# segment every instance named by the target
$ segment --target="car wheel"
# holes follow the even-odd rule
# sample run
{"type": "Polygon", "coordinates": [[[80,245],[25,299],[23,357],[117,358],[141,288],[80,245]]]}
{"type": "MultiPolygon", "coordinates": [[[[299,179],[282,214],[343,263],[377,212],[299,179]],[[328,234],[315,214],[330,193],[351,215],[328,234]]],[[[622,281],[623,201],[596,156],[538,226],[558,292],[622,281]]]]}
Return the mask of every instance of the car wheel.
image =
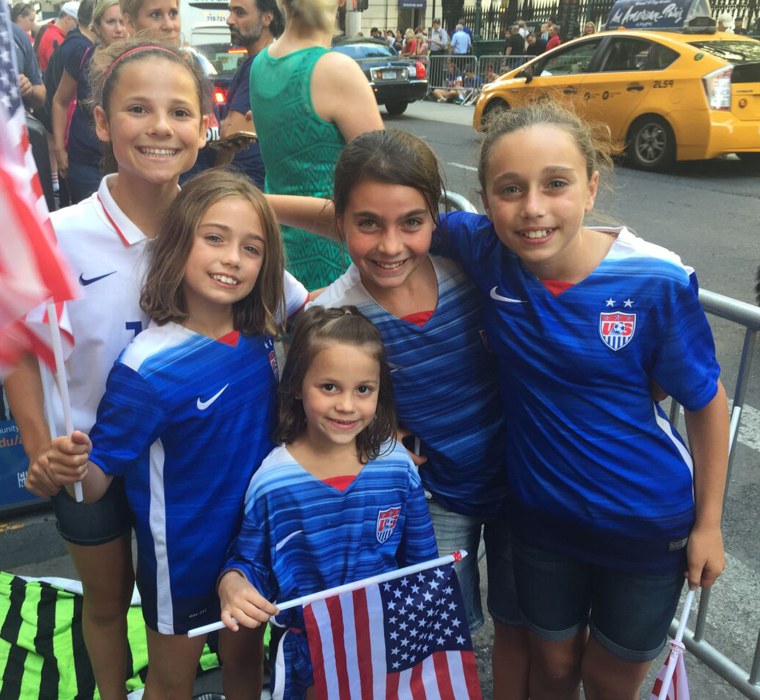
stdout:
{"type": "Polygon", "coordinates": [[[504,101],[500,99],[495,99],[488,103],[488,104],[484,109],[481,120],[481,130],[483,131],[487,130],[490,122],[501,114],[506,113],[509,109],[509,105],[504,101]]]}
{"type": "Polygon", "coordinates": [[[676,149],[675,138],[670,125],[663,119],[655,115],[647,115],[639,118],[634,122],[629,131],[626,151],[631,162],[639,169],[651,171],[662,171],[668,169],[674,162],[676,149]]]}
{"type": "Polygon", "coordinates": [[[403,114],[406,111],[408,104],[407,102],[393,102],[389,103],[386,103],[385,107],[388,114],[392,116],[395,116],[403,114]]]}

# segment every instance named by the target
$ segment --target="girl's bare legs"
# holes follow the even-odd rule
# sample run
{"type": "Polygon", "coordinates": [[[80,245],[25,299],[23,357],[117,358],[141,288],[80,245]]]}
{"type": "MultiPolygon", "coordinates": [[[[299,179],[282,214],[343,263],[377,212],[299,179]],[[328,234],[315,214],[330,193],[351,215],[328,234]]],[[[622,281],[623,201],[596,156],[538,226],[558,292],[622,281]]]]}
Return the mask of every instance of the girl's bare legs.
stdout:
{"type": "Polygon", "coordinates": [[[581,662],[586,642],[586,630],[567,640],[555,641],[545,640],[530,632],[528,633],[530,642],[530,700],[577,700],[580,696],[581,662]]]}
{"type": "Polygon", "coordinates": [[[652,662],[629,662],[615,656],[605,649],[591,637],[588,642],[583,656],[582,667],[583,686],[587,700],[604,700],[611,697],[617,700],[637,700],[640,696],[640,689],[652,662]]]}
{"type": "Polygon", "coordinates": [[[65,542],[83,586],[84,597],[82,623],[85,642],[99,691],[103,700],[125,700],[126,694],[127,626],[126,617],[134,586],[134,576],[131,545],[131,531],[103,545],[83,546],[65,542]]]}
{"type": "Polygon", "coordinates": [[[493,696],[494,700],[528,700],[529,696],[528,684],[529,680],[530,650],[527,631],[522,627],[504,625],[494,621],[494,639],[492,652],[493,696]]]}
{"type": "Polygon", "coordinates": [[[241,626],[237,632],[226,629],[219,631],[219,653],[222,663],[222,671],[223,689],[227,700],[260,700],[263,682],[263,667],[264,651],[263,642],[266,625],[262,625],[254,629],[247,628],[241,626]]]}
{"type": "Polygon", "coordinates": [[[149,663],[144,695],[144,700],[188,700],[192,696],[197,667],[207,636],[189,638],[185,635],[164,635],[146,627],[149,663]]]}

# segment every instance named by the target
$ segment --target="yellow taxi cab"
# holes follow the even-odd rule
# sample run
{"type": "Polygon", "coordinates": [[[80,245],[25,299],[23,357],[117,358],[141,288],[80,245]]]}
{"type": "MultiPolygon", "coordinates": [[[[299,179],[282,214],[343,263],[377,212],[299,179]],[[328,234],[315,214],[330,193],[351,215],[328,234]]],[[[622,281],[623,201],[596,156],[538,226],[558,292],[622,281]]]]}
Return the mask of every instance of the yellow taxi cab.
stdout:
{"type": "MultiPolygon", "coordinates": [[[[475,108],[473,126],[480,131],[494,113],[540,100],[556,100],[570,106],[584,119],[608,124],[614,138],[633,165],[646,170],[665,170],[676,160],[708,159],[731,153],[751,162],[760,162],[760,41],[744,36],[715,31],[712,19],[684,22],[684,29],[671,31],[620,28],[572,40],[522,65],[484,86],[475,108]]],[[[641,12],[646,16],[651,20],[651,12],[641,12]]]]}

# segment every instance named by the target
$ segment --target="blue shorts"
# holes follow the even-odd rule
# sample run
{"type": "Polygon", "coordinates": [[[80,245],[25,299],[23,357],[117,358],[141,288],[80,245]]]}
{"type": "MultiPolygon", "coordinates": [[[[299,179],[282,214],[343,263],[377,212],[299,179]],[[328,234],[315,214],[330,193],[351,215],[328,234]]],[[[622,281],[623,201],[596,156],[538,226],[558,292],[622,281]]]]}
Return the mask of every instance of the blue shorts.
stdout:
{"type": "Polygon", "coordinates": [[[467,549],[468,555],[455,568],[467,611],[470,632],[477,630],[484,622],[481,603],[478,553],[481,531],[485,542],[488,584],[487,605],[490,616],[498,623],[513,626],[522,624],[516,593],[513,566],[510,528],[505,518],[495,516],[487,518],[463,515],[446,509],[434,500],[427,500],[440,555],[444,555],[459,549],[467,549]]]}
{"type": "Polygon", "coordinates": [[[541,638],[548,640],[563,640],[573,638],[588,626],[591,634],[600,645],[616,657],[636,663],[650,661],[657,657],[666,644],[668,629],[676,610],[685,579],[682,570],[666,575],[637,574],[620,571],[592,564],[557,553],[535,548],[515,540],[514,564],[519,604],[527,628],[541,638]]]}
{"type": "Polygon", "coordinates": [[[104,544],[117,539],[132,530],[134,519],[127,500],[123,478],[114,478],[102,498],[93,504],[77,503],[64,488],[50,500],[56,517],[58,530],[63,539],[73,544],[84,546],[95,546],[104,544]]]}

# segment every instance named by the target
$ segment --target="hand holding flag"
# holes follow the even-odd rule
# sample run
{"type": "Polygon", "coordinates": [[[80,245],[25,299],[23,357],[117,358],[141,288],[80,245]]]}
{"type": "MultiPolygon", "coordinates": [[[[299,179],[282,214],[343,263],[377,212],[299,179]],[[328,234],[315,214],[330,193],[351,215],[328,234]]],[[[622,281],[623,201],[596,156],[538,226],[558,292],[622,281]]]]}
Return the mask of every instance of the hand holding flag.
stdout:
{"type": "Polygon", "coordinates": [[[666,662],[656,678],[651,695],[649,700],[689,700],[690,697],[683,654],[685,650],[682,640],[688,618],[694,600],[695,590],[689,590],[685,599],[681,617],[675,638],[670,642],[671,650],[666,662]]]}

